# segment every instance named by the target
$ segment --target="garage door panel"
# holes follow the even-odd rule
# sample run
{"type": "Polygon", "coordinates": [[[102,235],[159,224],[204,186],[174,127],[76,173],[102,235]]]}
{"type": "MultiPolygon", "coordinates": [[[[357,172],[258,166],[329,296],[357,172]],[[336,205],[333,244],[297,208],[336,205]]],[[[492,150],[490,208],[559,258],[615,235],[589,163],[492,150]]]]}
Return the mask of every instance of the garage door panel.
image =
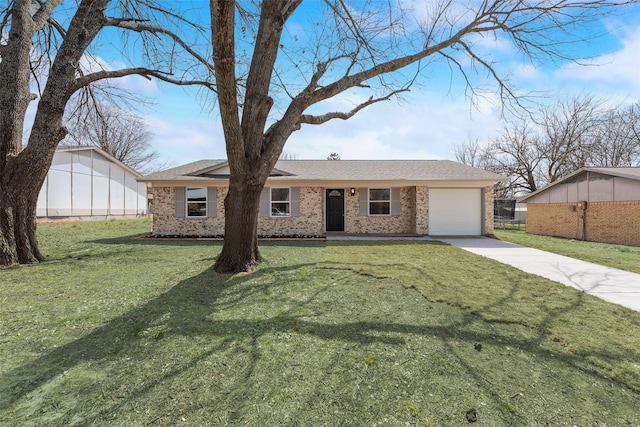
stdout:
{"type": "Polygon", "coordinates": [[[429,235],[482,235],[482,194],[481,189],[429,189],[429,235]]]}

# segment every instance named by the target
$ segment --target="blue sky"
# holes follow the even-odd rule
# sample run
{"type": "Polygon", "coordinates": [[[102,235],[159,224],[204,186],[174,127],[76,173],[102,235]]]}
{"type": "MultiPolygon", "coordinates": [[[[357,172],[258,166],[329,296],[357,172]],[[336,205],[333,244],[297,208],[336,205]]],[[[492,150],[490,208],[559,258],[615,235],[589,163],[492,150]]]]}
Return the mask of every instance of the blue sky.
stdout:
{"type": "MultiPolygon", "coordinates": [[[[285,147],[285,152],[301,159],[323,159],[335,151],[344,159],[454,159],[454,146],[473,140],[486,141],[498,134],[504,123],[500,117],[501,107],[495,96],[489,93],[473,106],[465,95],[461,76],[456,74],[452,77],[449,68],[440,66],[429,70],[431,79],[425,79],[422,86],[413,90],[401,101],[392,100],[371,106],[347,121],[334,121],[318,126],[307,125],[293,134],[285,147]]],[[[606,99],[613,103],[628,103],[640,101],[640,12],[637,7],[619,16],[608,17],[589,29],[590,33],[601,34],[578,52],[580,56],[591,57],[588,67],[567,63],[524,64],[510,44],[500,39],[478,40],[482,48],[497,54],[499,66],[522,91],[536,94],[538,100],[589,94],[606,99]]],[[[210,102],[204,103],[196,90],[175,87],[131,76],[120,83],[126,89],[149,97],[154,103],[153,108],[146,108],[141,112],[154,137],[152,143],[163,159],[177,165],[201,159],[226,157],[220,121],[210,102]]],[[[341,96],[329,105],[347,111],[353,104],[353,97],[341,96]]],[[[289,22],[298,29],[304,24],[305,14],[301,13],[289,22]]],[[[192,1],[202,8],[207,2],[192,1]]]]}

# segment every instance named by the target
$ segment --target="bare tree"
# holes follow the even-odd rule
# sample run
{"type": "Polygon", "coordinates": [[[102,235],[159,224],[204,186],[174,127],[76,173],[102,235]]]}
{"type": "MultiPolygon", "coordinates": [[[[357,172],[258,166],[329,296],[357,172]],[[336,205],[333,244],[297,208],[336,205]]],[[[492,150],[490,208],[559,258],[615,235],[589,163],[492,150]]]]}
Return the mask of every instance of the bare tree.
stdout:
{"type": "Polygon", "coordinates": [[[307,12],[306,16],[316,16],[319,22],[306,25],[305,43],[292,40],[290,48],[282,39],[285,24],[300,7],[302,0],[275,0],[262,2],[258,8],[249,3],[224,0],[210,0],[212,35],[218,100],[230,170],[229,191],[225,200],[225,242],[214,268],[219,272],[249,271],[259,258],[256,234],[260,193],[289,136],[304,124],[322,124],[333,119],[348,119],[364,108],[402,93],[422,78],[423,72],[435,59],[443,59],[462,76],[472,97],[479,89],[474,72],[480,70],[492,79],[502,100],[507,104],[519,101],[517,91],[494,65],[494,58],[474,42],[477,37],[508,38],[521,54],[533,62],[543,59],[570,59],[576,43],[584,40],[579,33],[581,25],[600,18],[615,7],[634,2],[609,0],[584,1],[562,0],[457,2],[448,0],[424,2],[425,11],[406,11],[386,1],[348,2],[344,0],[305,3],[305,7],[322,9],[307,12]],[[359,97],[363,91],[369,94],[350,111],[330,111],[311,114],[309,108],[317,105],[317,112],[325,101],[344,93],[359,97]],[[244,54],[250,57],[248,67],[243,67],[244,54]],[[247,49],[245,37],[250,37],[252,46],[247,49]]]}
{"type": "Polygon", "coordinates": [[[484,169],[508,176],[511,180],[507,181],[499,181],[494,184],[494,196],[499,199],[506,199],[514,197],[513,190],[515,183],[512,176],[506,175],[505,168],[497,162],[495,155],[492,151],[494,147],[490,144],[483,144],[477,139],[463,144],[456,145],[454,148],[454,154],[456,161],[470,166],[484,169]]]}
{"type": "Polygon", "coordinates": [[[515,117],[510,119],[503,129],[502,134],[488,145],[485,151],[486,168],[509,177],[509,181],[505,185],[507,192],[513,195],[532,192],[584,165],[584,153],[588,153],[592,134],[598,119],[597,105],[591,97],[576,97],[571,99],[561,100],[531,112],[531,116],[515,117]]]}
{"type": "Polygon", "coordinates": [[[454,155],[457,162],[468,165],[469,166],[483,168],[487,168],[486,160],[484,156],[485,152],[479,140],[477,139],[463,144],[458,144],[454,146],[454,155]]]}
{"type": "Polygon", "coordinates": [[[509,177],[509,181],[505,184],[511,194],[536,191],[538,187],[540,166],[543,160],[539,148],[542,144],[540,143],[539,136],[526,120],[513,122],[504,129],[501,137],[491,143],[487,151],[488,169],[509,177]]]}
{"type": "Polygon", "coordinates": [[[594,133],[585,163],[591,166],[600,167],[623,167],[636,166],[640,164],[640,102],[631,105],[610,110],[604,113],[599,121],[599,125],[594,133]]]}
{"type": "Polygon", "coordinates": [[[599,125],[603,109],[603,102],[591,96],[579,96],[568,99],[564,99],[543,108],[538,115],[539,119],[537,121],[542,134],[538,141],[537,149],[540,157],[540,184],[546,185],[578,169],[587,165],[591,142],[595,131],[599,125]]]}
{"type": "Polygon", "coordinates": [[[144,175],[162,167],[154,164],[159,160],[159,153],[153,149],[150,143],[153,136],[141,118],[131,111],[125,110],[116,105],[110,106],[102,104],[98,104],[82,117],[68,123],[67,127],[69,132],[63,144],[79,146],[95,146],[106,152],[116,159],[140,173],[144,175]]]}
{"type": "Polygon", "coordinates": [[[583,96],[558,101],[532,112],[531,117],[527,118],[512,119],[504,128],[500,137],[489,143],[483,151],[483,167],[511,178],[506,184],[507,192],[513,195],[532,192],[569,174],[582,167],[589,166],[609,167],[632,166],[640,161],[640,116],[636,105],[625,107],[605,107],[605,103],[590,96],[583,96]]]}
{"type": "Polygon", "coordinates": [[[71,97],[105,80],[131,75],[138,75],[178,84],[208,84],[177,70],[187,69],[194,61],[179,67],[175,61],[193,57],[206,68],[207,60],[195,51],[192,44],[184,42],[176,33],[170,30],[169,22],[179,17],[152,2],[140,1],[83,0],[79,1],[47,0],[11,0],[0,8],[0,158],[0,265],[7,265],[15,262],[28,263],[44,260],[36,241],[36,206],[38,194],[51,163],[56,148],[67,132],[63,124],[65,109],[71,97]],[[109,28],[128,34],[148,48],[140,55],[146,60],[138,66],[114,70],[99,66],[100,62],[90,49],[102,31],[109,28]],[[37,109],[26,147],[22,148],[23,130],[28,105],[39,98],[37,109]],[[59,15],[67,18],[64,22],[56,21],[56,11],[62,6],[65,12],[59,15]],[[31,82],[38,88],[38,94],[31,93],[31,82]]]}
{"type": "Polygon", "coordinates": [[[289,152],[285,151],[283,151],[280,156],[280,159],[283,160],[297,160],[299,159],[299,155],[296,153],[289,152]]]}

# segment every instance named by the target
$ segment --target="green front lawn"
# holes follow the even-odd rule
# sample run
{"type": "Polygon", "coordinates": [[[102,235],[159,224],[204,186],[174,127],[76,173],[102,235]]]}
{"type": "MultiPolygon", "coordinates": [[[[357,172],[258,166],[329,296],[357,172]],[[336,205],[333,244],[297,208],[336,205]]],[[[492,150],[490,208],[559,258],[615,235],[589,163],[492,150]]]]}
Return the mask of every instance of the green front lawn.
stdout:
{"type": "Polygon", "coordinates": [[[502,240],[575,258],[594,263],[637,273],[640,273],[640,247],[566,239],[561,238],[528,234],[523,230],[510,229],[504,230],[495,229],[494,234],[502,240]]]}
{"type": "Polygon", "coordinates": [[[0,425],[92,426],[218,426],[222,425],[273,426],[464,426],[474,412],[479,426],[593,425],[635,426],[640,425],[640,314],[450,246],[427,242],[335,242],[301,241],[261,243],[264,260],[252,275],[220,276],[210,269],[220,248],[220,242],[132,240],[150,229],[146,220],[39,224],[39,235],[47,263],[0,269],[0,425]]]}

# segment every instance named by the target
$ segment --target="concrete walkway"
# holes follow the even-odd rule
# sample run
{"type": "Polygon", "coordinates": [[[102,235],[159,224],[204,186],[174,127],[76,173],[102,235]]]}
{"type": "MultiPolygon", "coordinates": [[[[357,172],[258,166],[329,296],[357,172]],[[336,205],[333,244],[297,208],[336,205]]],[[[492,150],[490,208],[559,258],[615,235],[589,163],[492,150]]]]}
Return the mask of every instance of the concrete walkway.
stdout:
{"type": "Polygon", "coordinates": [[[435,239],[469,251],[476,254],[490,258],[532,274],[538,275],[578,289],[603,299],[635,310],[640,312],[640,274],[632,273],[579,260],[486,237],[480,237],[462,238],[453,237],[435,239]]]}

